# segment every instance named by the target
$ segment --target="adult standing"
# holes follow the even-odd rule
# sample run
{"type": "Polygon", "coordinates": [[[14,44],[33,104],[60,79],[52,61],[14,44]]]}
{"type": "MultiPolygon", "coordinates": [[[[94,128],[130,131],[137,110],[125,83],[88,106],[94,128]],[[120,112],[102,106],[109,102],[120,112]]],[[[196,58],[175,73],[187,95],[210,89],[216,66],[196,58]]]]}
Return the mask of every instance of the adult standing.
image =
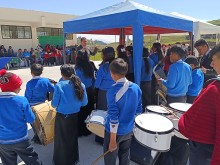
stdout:
{"type": "MultiPolygon", "coordinates": [[[[189,110],[185,113],[181,117],[178,124],[180,132],[190,140],[189,144],[190,152],[189,161],[189,165],[219,165],[220,163],[220,106],[219,101],[220,103],[220,81],[217,81],[217,79],[207,81],[203,89],[199,95],[195,100],[193,104],[189,110]]],[[[220,46],[216,46],[210,53],[210,57],[212,57],[212,66],[218,75],[218,80],[220,80],[220,46]]]]}
{"type": "Polygon", "coordinates": [[[98,50],[97,46],[96,48],[95,46],[94,51],[90,51],[92,50],[88,47],[87,46],[87,39],[84,37],[81,38],[81,43],[77,48],[76,50],[77,52],[81,50],[82,51],[84,52],[87,51],[88,56],[92,55],[92,56],[96,55],[96,54],[98,50]]]}
{"type": "Polygon", "coordinates": [[[216,77],[216,73],[212,66],[211,67],[212,58],[210,54],[210,50],[211,50],[207,42],[203,39],[199,39],[198,42],[197,40],[194,46],[197,50],[199,54],[199,58],[200,66],[205,76],[204,82],[205,82],[210,79],[216,77]]]}

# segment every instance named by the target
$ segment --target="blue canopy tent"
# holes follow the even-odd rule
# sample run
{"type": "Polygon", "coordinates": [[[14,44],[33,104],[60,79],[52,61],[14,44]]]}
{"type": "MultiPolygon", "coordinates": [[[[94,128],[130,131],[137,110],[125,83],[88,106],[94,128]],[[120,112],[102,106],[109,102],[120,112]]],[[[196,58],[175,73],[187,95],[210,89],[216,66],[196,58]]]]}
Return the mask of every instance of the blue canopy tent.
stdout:
{"type": "Polygon", "coordinates": [[[187,32],[192,33],[193,29],[193,22],[188,20],[181,19],[140,4],[133,1],[127,0],[126,2],[122,2],[118,4],[111,6],[95,12],[79,17],[75,19],[64,22],[63,25],[64,36],[69,33],[88,34],[116,35],[120,35],[123,39],[125,35],[133,35],[134,68],[135,80],[136,84],[140,84],[141,72],[141,62],[143,46],[143,38],[144,34],[154,34],[177,33],[182,33],[187,32]]]}

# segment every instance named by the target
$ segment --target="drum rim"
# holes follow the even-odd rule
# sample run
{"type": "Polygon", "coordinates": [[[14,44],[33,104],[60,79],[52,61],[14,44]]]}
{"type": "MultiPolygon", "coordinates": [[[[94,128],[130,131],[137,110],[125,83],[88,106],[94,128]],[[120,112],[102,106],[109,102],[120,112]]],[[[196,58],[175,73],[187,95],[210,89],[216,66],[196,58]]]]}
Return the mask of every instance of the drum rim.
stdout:
{"type": "MultiPolygon", "coordinates": [[[[171,129],[166,131],[160,132],[151,131],[144,128],[140,126],[135,122],[135,126],[141,130],[150,134],[156,134],[161,135],[165,134],[172,133],[174,129],[174,127],[171,129]]],[[[173,123],[172,122],[172,124],[173,124],[173,123]]]]}
{"type": "Polygon", "coordinates": [[[179,103],[183,104],[187,104],[192,106],[192,104],[188,103],[174,102],[172,103],[171,104],[170,102],[169,107],[173,109],[173,110],[182,114],[188,111],[187,109],[187,111],[183,111],[178,109],[176,109],[171,106],[170,105],[173,104],[179,103]]]}
{"type": "Polygon", "coordinates": [[[168,111],[164,111],[164,113],[161,113],[157,112],[147,109],[149,106],[151,106],[163,108],[163,107],[160,106],[160,105],[149,105],[145,107],[145,112],[149,112],[159,114],[165,115],[169,115],[170,113],[168,111]]]}
{"type": "MultiPolygon", "coordinates": [[[[158,150],[150,147],[142,143],[137,139],[135,135],[134,136],[134,137],[139,144],[152,150],[160,152],[167,152],[171,149],[170,148],[167,150],[158,150]]],[[[171,146],[170,145],[170,147],[171,147],[171,146]]]]}

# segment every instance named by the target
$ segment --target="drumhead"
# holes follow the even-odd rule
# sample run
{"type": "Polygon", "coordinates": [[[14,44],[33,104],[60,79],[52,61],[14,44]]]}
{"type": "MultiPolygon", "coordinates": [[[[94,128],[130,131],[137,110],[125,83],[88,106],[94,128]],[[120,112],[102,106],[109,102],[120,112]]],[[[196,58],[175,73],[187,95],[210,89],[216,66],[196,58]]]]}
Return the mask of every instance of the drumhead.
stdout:
{"type": "Polygon", "coordinates": [[[150,113],[145,113],[140,115],[135,118],[135,125],[140,129],[146,132],[154,134],[156,133],[161,134],[165,134],[169,133],[173,131],[173,123],[167,118],[161,115],[150,113]]]}
{"type": "Polygon", "coordinates": [[[168,110],[167,112],[166,109],[160,106],[156,105],[150,105],[145,108],[146,111],[150,111],[155,113],[164,114],[169,114],[168,110]]]}
{"type": "Polygon", "coordinates": [[[177,102],[175,103],[170,103],[169,106],[174,109],[182,112],[185,112],[193,105],[189,103],[181,103],[177,102]]]}

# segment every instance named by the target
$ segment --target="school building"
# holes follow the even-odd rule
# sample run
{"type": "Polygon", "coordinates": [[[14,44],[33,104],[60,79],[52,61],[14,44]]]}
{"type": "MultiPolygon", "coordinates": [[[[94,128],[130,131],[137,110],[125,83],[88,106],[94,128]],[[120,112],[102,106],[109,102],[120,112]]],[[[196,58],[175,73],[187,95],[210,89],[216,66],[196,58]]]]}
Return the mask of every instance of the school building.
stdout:
{"type": "MultiPolygon", "coordinates": [[[[47,42],[52,42],[53,45],[57,44],[59,45],[63,44],[63,21],[72,19],[77,16],[74,15],[62,14],[45,12],[29,10],[25,10],[9,8],[0,8],[0,45],[4,45],[7,50],[8,46],[12,46],[15,52],[20,48],[22,49],[27,48],[28,50],[31,48],[36,48],[39,43],[43,42],[44,44],[47,42]]],[[[77,44],[77,39],[76,35],[68,34],[66,38],[66,46],[77,44]]]]}

